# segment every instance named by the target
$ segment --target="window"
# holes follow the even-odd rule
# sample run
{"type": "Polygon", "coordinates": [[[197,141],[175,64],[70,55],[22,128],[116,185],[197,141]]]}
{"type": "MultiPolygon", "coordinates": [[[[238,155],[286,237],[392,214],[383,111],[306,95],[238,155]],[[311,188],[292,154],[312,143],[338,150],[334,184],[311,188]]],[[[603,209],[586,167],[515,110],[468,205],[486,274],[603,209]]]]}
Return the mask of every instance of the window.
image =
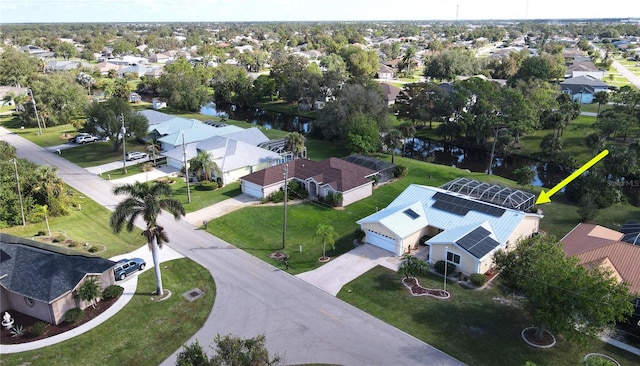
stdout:
{"type": "Polygon", "coordinates": [[[459,265],[460,263],[461,258],[460,255],[451,252],[447,252],[447,262],[450,262],[459,265]]]}

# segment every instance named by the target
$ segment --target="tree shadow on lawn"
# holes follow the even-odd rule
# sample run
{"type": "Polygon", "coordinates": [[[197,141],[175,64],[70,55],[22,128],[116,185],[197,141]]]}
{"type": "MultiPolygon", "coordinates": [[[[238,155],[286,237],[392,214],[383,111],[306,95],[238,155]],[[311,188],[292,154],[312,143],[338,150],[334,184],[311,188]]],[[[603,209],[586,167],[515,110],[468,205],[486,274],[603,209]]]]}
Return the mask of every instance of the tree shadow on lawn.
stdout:
{"type": "Polygon", "coordinates": [[[379,274],[374,279],[375,286],[375,290],[382,291],[397,291],[405,288],[395,275],[387,274],[379,274]]]}

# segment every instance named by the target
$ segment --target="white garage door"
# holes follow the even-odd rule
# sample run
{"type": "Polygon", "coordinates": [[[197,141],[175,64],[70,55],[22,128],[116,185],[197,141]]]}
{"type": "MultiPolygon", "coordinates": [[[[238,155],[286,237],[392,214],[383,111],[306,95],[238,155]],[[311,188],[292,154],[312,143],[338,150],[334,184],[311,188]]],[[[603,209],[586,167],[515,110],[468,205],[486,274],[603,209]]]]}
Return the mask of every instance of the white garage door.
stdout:
{"type": "Polygon", "coordinates": [[[397,254],[395,249],[396,245],[396,241],[392,238],[367,230],[366,233],[366,240],[368,243],[386,250],[391,252],[395,255],[397,254]]]}
{"type": "Polygon", "coordinates": [[[262,198],[262,187],[258,185],[246,181],[242,181],[242,189],[243,193],[244,193],[257,198],[262,198]]]}

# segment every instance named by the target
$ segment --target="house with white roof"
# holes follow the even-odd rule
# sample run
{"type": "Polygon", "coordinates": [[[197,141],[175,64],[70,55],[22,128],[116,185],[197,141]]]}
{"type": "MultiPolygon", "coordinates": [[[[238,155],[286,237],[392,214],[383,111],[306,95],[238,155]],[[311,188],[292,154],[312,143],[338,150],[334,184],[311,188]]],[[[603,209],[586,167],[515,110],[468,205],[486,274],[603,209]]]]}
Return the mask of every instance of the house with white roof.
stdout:
{"type": "Polygon", "coordinates": [[[429,260],[432,264],[442,259],[456,266],[456,270],[466,274],[485,273],[493,267],[493,254],[500,249],[508,251],[514,249],[518,241],[538,232],[541,214],[528,212],[532,207],[536,197],[528,193],[466,179],[461,185],[458,180],[448,183],[441,188],[412,184],[385,208],[356,222],[366,234],[364,241],[389,251],[397,256],[410,252],[420,243],[428,246],[429,260]]]}

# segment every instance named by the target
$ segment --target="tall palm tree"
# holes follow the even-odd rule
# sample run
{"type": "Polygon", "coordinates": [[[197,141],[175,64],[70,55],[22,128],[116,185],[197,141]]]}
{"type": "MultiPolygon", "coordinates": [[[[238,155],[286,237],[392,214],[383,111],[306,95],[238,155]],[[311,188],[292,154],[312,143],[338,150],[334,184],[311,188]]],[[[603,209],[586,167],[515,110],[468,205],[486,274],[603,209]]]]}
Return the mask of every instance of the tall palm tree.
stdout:
{"type": "Polygon", "coordinates": [[[598,108],[596,116],[596,123],[597,123],[600,112],[600,111],[602,104],[607,104],[609,99],[609,95],[608,92],[603,91],[599,91],[594,94],[594,102],[598,103],[598,108]]]}
{"type": "Polygon", "coordinates": [[[204,151],[199,151],[196,156],[192,158],[189,162],[189,168],[196,173],[199,180],[211,180],[213,172],[217,177],[221,177],[221,170],[215,162],[212,157],[208,152],[204,151]]]}
{"type": "Polygon", "coordinates": [[[152,256],[155,269],[156,285],[156,294],[163,295],[163,289],[160,268],[160,264],[158,260],[158,250],[162,248],[163,244],[170,241],[162,226],[157,225],[156,220],[162,209],[168,211],[177,220],[185,215],[184,207],[178,199],[168,197],[172,194],[170,186],[163,182],[152,184],[137,182],[136,183],[116,186],[112,192],[117,195],[126,194],[127,198],[118,204],[110,218],[110,225],[115,233],[119,233],[125,226],[128,232],[132,231],[138,218],[142,218],[146,223],[146,229],[143,233],[152,252],[152,256]]]}
{"type": "Polygon", "coordinates": [[[153,139],[149,139],[147,142],[146,150],[152,155],[153,163],[154,166],[156,166],[156,160],[157,156],[160,152],[160,145],[153,139]]]}
{"type": "Polygon", "coordinates": [[[411,75],[411,67],[413,62],[413,58],[416,54],[416,50],[413,46],[409,46],[406,50],[403,57],[403,62],[406,66],[407,70],[407,76],[410,77],[411,75]]]}
{"type": "Polygon", "coordinates": [[[387,134],[386,136],[386,140],[389,145],[390,150],[391,148],[392,158],[391,163],[394,164],[394,160],[395,154],[396,149],[401,147],[403,146],[402,141],[403,137],[402,132],[397,129],[390,129],[387,134]]]}

